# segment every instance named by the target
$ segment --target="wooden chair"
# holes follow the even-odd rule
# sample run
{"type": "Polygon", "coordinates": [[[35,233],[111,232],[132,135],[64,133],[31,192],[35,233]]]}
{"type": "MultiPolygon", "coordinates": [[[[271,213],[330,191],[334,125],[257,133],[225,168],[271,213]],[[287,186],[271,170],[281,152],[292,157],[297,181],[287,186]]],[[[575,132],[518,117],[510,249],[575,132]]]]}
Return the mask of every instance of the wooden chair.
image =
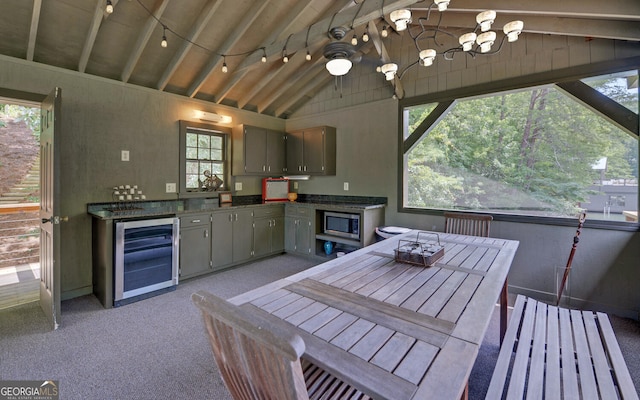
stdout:
{"type": "Polygon", "coordinates": [[[492,215],[449,212],[444,212],[445,222],[445,233],[451,233],[475,236],[489,237],[490,233],[490,224],[493,219],[492,215]]]}
{"type": "Polygon", "coordinates": [[[535,398],[580,399],[586,398],[603,399],[639,399],[607,315],[590,311],[571,310],[550,305],[519,295],[516,300],[509,325],[486,396],[487,400],[535,398]]]}
{"type": "Polygon", "coordinates": [[[236,306],[207,292],[201,291],[192,295],[192,300],[201,310],[216,363],[225,384],[234,399],[239,400],[266,400],[347,399],[359,399],[366,400],[370,398],[307,360],[300,361],[306,347],[303,341],[298,335],[292,333],[286,322],[278,320],[266,320],[254,310],[236,306]]]}

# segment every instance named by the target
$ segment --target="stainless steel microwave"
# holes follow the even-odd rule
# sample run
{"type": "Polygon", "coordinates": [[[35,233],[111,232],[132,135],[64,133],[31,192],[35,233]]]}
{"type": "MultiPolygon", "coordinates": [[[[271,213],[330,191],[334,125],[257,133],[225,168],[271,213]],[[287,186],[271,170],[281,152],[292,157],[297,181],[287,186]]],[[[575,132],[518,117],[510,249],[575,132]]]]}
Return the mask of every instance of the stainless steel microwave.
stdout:
{"type": "Polygon", "coordinates": [[[324,212],[324,234],[360,240],[360,214],[345,213],[337,212],[324,212]]]}

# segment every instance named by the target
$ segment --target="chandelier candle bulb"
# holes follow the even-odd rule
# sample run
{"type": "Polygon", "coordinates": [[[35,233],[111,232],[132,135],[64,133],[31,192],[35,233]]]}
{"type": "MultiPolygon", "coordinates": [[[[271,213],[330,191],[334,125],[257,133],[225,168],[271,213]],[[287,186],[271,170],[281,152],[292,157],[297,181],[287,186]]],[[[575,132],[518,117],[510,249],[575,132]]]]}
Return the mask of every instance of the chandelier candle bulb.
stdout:
{"type": "Polygon", "coordinates": [[[471,50],[473,45],[476,40],[477,36],[475,32],[469,32],[471,33],[467,33],[460,36],[459,41],[463,48],[463,51],[467,51],[471,50]]]}
{"type": "Polygon", "coordinates": [[[481,31],[484,32],[488,31],[495,20],[496,16],[496,12],[493,10],[488,10],[482,12],[477,15],[476,20],[479,25],[480,23],[481,31]]]}
{"type": "Polygon", "coordinates": [[[507,37],[509,42],[513,42],[517,40],[519,35],[522,31],[524,27],[524,21],[516,20],[508,23],[504,26],[503,30],[507,37]]]}
{"type": "Polygon", "coordinates": [[[419,56],[422,61],[424,66],[431,66],[433,63],[437,53],[434,49],[425,49],[427,50],[422,50],[419,54],[419,56]]]}
{"type": "Polygon", "coordinates": [[[438,11],[442,12],[446,10],[450,2],[449,0],[434,0],[434,4],[438,7],[438,11]]]}
{"type": "Polygon", "coordinates": [[[496,33],[492,31],[488,31],[481,34],[477,36],[477,42],[480,46],[480,49],[481,53],[485,53],[489,51],[494,43],[496,38],[496,33]]]}
{"type": "Polygon", "coordinates": [[[401,9],[399,10],[392,11],[390,15],[390,19],[395,23],[396,27],[396,31],[400,32],[406,30],[409,23],[411,23],[411,11],[407,9],[401,9]]]}

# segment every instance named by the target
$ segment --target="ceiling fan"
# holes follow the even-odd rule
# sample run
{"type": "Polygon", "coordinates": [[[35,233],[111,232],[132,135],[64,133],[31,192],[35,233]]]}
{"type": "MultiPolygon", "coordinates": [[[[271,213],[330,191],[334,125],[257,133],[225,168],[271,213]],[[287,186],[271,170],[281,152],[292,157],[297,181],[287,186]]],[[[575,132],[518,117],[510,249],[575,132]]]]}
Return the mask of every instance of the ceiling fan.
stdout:
{"type": "Polygon", "coordinates": [[[345,36],[348,31],[345,27],[335,27],[330,29],[328,33],[330,37],[336,40],[327,44],[323,50],[323,55],[328,61],[326,64],[326,68],[332,76],[342,76],[348,73],[354,62],[358,62],[361,57],[355,56],[357,50],[355,46],[348,42],[343,42],[341,41],[345,36]]]}

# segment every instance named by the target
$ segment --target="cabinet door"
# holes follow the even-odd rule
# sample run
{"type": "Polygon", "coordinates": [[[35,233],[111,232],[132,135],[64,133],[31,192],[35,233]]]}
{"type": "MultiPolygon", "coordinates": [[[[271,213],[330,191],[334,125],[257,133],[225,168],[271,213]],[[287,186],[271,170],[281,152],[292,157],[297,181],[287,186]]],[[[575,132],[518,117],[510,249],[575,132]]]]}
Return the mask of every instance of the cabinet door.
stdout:
{"type": "Polygon", "coordinates": [[[272,220],[271,233],[271,252],[282,252],[285,247],[285,228],[284,224],[285,218],[283,217],[276,217],[272,220]]]}
{"type": "Polygon", "coordinates": [[[253,239],[253,213],[251,209],[241,209],[233,211],[233,241],[232,245],[233,251],[233,263],[244,261],[250,259],[252,255],[253,239]]]}
{"type": "Polygon", "coordinates": [[[324,130],[321,128],[312,128],[314,129],[305,130],[303,136],[303,164],[304,162],[303,172],[313,174],[320,174],[324,173],[325,167],[324,156],[325,158],[324,134],[324,130]]]}
{"type": "Polygon", "coordinates": [[[266,172],[270,174],[280,174],[286,171],[286,149],[285,134],[282,132],[268,130],[266,136],[266,172]]]}
{"type": "Polygon", "coordinates": [[[245,173],[260,174],[265,174],[267,167],[267,129],[249,126],[244,126],[244,166],[245,173]]]}
{"type": "Polygon", "coordinates": [[[311,247],[312,236],[311,233],[311,224],[310,219],[306,218],[299,218],[297,223],[296,236],[296,244],[297,252],[305,254],[312,254],[311,247]]]}
{"type": "Polygon", "coordinates": [[[284,241],[285,251],[290,252],[296,252],[296,238],[297,218],[288,215],[285,219],[285,232],[284,241]]]}
{"type": "Polygon", "coordinates": [[[182,279],[208,272],[212,270],[211,261],[211,248],[210,225],[208,224],[180,230],[180,278],[182,279]]]}
{"type": "Polygon", "coordinates": [[[233,259],[232,244],[233,246],[233,223],[232,219],[233,215],[231,212],[219,212],[212,214],[212,218],[211,255],[214,270],[222,268],[232,263],[233,259]]]}
{"type": "Polygon", "coordinates": [[[271,241],[271,231],[273,219],[269,218],[259,218],[254,220],[253,225],[253,251],[255,257],[259,257],[270,253],[272,244],[271,241]]]}
{"type": "Polygon", "coordinates": [[[290,174],[303,173],[303,131],[293,132],[287,134],[286,147],[286,160],[287,172],[290,174]]]}

